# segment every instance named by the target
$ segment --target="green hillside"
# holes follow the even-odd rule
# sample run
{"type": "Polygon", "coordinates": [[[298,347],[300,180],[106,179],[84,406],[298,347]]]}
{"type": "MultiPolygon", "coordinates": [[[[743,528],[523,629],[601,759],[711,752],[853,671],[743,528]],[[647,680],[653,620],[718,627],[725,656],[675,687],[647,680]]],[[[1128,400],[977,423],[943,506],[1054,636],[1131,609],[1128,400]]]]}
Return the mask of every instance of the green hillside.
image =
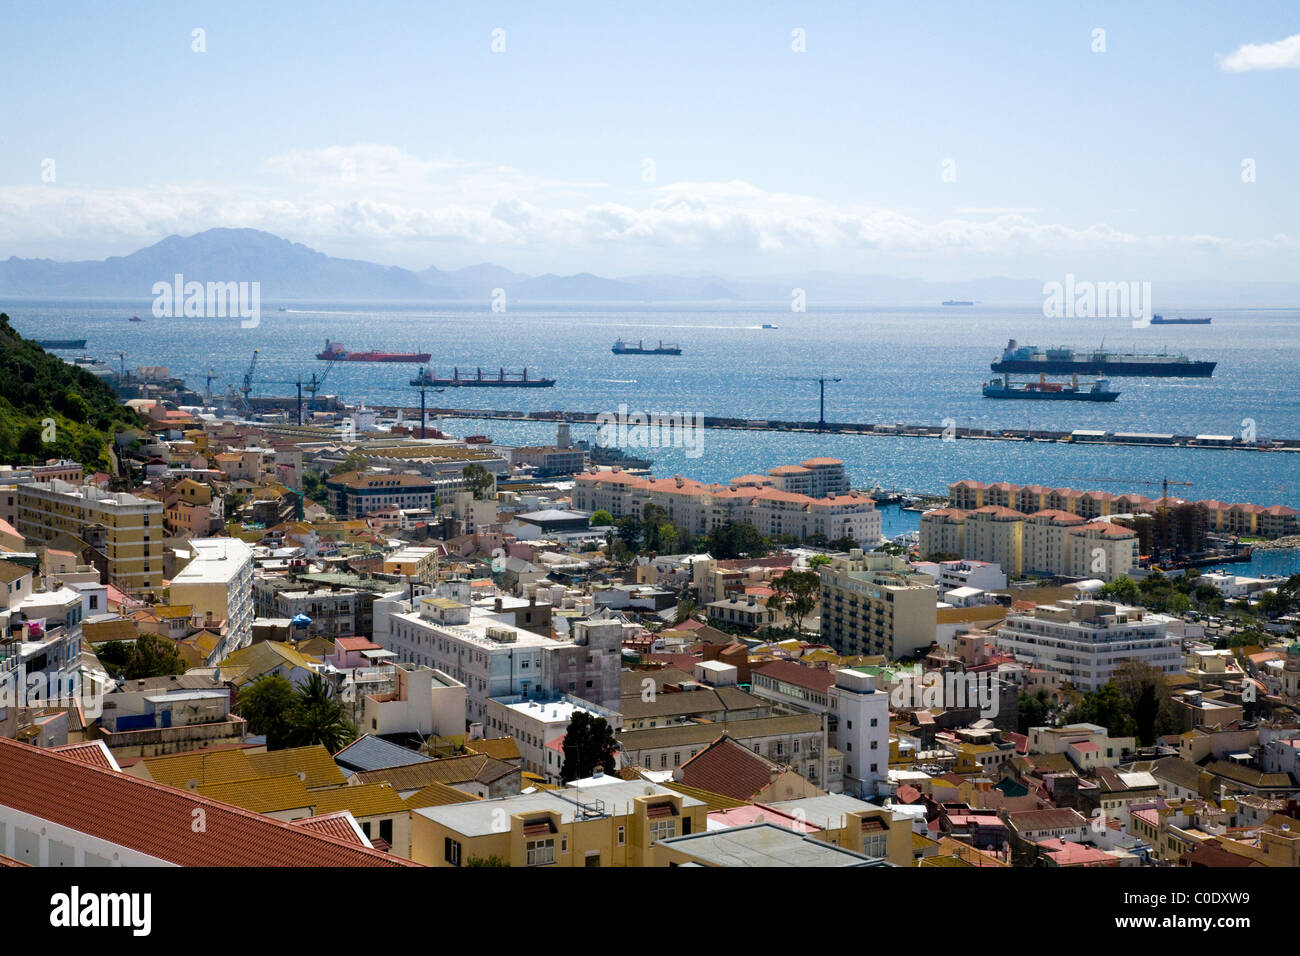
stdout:
{"type": "Polygon", "coordinates": [[[90,373],[73,367],[18,334],[11,328],[8,315],[0,312],[0,463],[20,465],[42,463],[54,457],[79,461],[88,471],[110,471],[109,447],[117,430],[142,425],[135,412],[121,405],[112,389],[90,373]]]}

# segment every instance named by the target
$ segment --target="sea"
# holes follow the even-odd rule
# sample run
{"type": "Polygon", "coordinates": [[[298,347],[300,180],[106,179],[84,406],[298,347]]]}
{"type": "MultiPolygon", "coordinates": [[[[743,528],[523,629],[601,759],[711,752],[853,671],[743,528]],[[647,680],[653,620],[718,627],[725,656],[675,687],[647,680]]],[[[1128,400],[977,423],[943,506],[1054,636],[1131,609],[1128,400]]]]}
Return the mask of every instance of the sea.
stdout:
{"type": "MultiPolygon", "coordinates": [[[[1130,319],[1045,319],[1040,308],[976,306],[917,308],[810,305],[806,312],[752,304],[509,304],[503,313],[482,304],[263,302],[258,326],[243,329],[239,318],[154,318],[151,300],[10,300],[0,304],[19,333],[32,338],[87,338],[83,353],[118,367],[164,366],[202,393],[210,374],[214,393],[240,383],[257,351],[252,395],[293,396],[297,380],[326,372],[327,364],[314,358],[329,339],[350,350],[427,351],[438,375],[509,372],[556,379],[549,389],[448,389],[427,395],[430,406],[530,411],[639,412],[816,422],[823,379],[826,421],[921,424],[956,427],[1201,434],[1300,439],[1300,309],[1209,310],[1194,303],[1159,307],[1166,316],[1214,316],[1212,325],[1132,327],[1130,319]],[[1001,401],[982,397],[981,384],[993,376],[989,366],[1011,339],[1030,345],[1178,353],[1219,363],[1211,379],[1111,378],[1111,387],[1122,393],[1114,403],[1001,401]],[[682,356],[614,356],[615,339],[679,345],[682,356]]],[[[854,486],[933,494],[963,478],[1159,495],[1164,478],[1177,496],[1300,507],[1300,456],[1287,452],[933,439],[710,429],[695,441],[627,451],[653,460],[655,473],[717,482],[822,455],[844,459],[854,486]]],[[[353,404],[419,406],[413,365],[337,363],[330,367],[321,392],[353,404]]],[[[555,424],[450,418],[440,426],[453,435],[485,434],[501,444],[553,442],[555,424]]],[[[1280,574],[1300,569],[1300,551],[1258,552],[1256,561],[1280,574]]],[[[887,534],[915,528],[915,512],[886,514],[887,534]]],[[[595,425],[573,425],[573,438],[596,438],[595,425]]]]}

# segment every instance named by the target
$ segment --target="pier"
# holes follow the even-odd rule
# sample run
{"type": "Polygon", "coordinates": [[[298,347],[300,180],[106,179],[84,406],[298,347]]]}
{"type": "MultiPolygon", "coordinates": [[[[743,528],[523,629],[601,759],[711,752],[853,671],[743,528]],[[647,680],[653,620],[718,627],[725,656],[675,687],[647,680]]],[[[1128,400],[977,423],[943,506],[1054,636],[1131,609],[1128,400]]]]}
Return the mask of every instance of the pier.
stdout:
{"type": "MultiPolygon", "coordinates": [[[[701,421],[704,428],[746,431],[776,431],[881,437],[901,437],[943,440],[1022,441],[1255,451],[1260,452],[1300,452],[1300,439],[1264,439],[1247,443],[1234,436],[1205,436],[1145,433],[1105,432],[1088,430],[1062,431],[1011,428],[987,429],[899,423],[855,423],[745,419],[704,415],[701,421]]],[[[435,417],[541,423],[567,421],[576,424],[598,424],[601,413],[584,411],[526,411],[440,407],[427,407],[427,415],[435,417]]],[[[419,418],[420,407],[388,406],[375,405],[375,411],[419,418]]],[[[259,406],[266,407],[276,400],[258,399],[259,406]]],[[[283,399],[285,409],[293,407],[293,399],[283,399]]]]}

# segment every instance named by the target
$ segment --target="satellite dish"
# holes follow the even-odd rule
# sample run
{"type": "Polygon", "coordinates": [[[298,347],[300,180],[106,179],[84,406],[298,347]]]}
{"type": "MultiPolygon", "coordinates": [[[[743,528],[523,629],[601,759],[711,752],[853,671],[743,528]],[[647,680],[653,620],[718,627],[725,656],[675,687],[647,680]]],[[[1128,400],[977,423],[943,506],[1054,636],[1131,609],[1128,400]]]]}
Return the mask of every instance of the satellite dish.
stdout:
{"type": "Polygon", "coordinates": [[[298,779],[304,783],[307,779],[307,775],[305,771],[299,770],[297,774],[298,779]]]}
{"type": "Polygon", "coordinates": [[[196,778],[192,778],[187,781],[185,785],[186,789],[191,790],[196,790],[199,785],[200,781],[196,778]]]}

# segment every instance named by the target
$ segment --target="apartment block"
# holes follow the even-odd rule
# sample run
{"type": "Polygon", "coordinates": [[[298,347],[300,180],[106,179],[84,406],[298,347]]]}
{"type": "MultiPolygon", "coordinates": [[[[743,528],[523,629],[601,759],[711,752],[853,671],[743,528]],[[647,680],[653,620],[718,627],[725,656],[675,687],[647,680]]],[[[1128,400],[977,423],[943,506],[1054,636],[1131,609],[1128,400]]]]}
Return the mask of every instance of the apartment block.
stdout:
{"type": "Polygon", "coordinates": [[[107,558],[109,581],[126,591],[162,586],[163,580],[163,556],[164,519],[162,502],[124,493],[106,492],[92,484],[74,485],[55,478],[47,482],[16,485],[17,528],[26,537],[47,542],[63,531],[77,536],[103,551],[107,558]]]}
{"type": "Polygon", "coordinates": [[[228,637],[223,655],[245,646],[251,641],[254,613],[253,590],[253,553],[251,547],[239,539],[224,537],[193,540],[191,544],[193,555],[188,564],[171,579],[169,594],[173,605],[190,605],[196,616],[226,621],[228,637]]]}
{"type": "Polygon", "coordinates": [[[513,612],[499,614],[438,596],[417,596],[413,603],[404,592],[396,592],[374,602],[374,642],[397,653],[399,660],[434,667],[466,685],[468,718],[472,722],[485,722],[489,699],[516,696],[535,700],[555,694],[570,694],[603,706],[616,707],[620,694],[622,619],[603,613],[572,624],[570,640],[557,640],[515,626],[513,612]]]}
{"type": "Polygon", "coordinates": [[[1076,689],[1092,691],[1104,686],[1126,660],[1136,659],[1166,673],[1177,673],[1182,666],[1181,639],[1166,633],[1166,619],[1139,608],[1098,601],[1062,601],[1048,605],[1040,605],[1027,613],[1009,615],[1004,625],[998,629],[993,641],[1000,651],[1014,655],[1018,661],[1048,672],[1058,685],[1069,681],[1076,689]]]}
{"type": "Polygon", "coordinates": [[[880,654],[895,660],[911,656],[927,648],[936,639],[938,589],[932,576],[913,572],[902,558],[886,554],[855,549],[847,555],[833,558],[832,563],[818,568],[821,579],[821,636],[842,655],[880,654]]]}

